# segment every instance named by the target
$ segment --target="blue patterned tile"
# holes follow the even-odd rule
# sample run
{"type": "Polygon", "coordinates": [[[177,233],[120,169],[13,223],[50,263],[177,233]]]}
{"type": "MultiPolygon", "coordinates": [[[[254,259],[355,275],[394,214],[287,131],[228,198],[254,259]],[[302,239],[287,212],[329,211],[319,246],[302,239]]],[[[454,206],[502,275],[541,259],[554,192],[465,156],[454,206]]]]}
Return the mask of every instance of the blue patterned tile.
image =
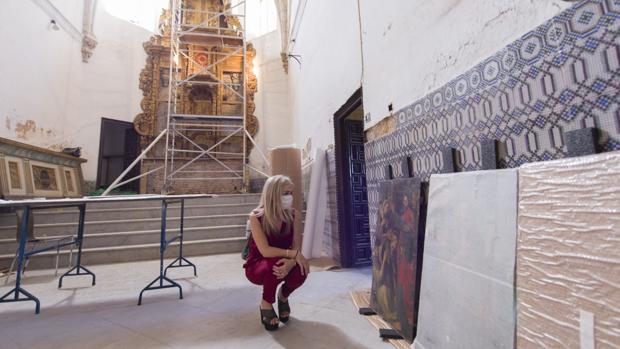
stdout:
{"type": "Polygon", "coordinates": [[[547,119],[545,117],[541,116],[540,116],[535,119],[534,123],[541,128],[545,126],[547,122],[547,119]]]}
{"type": "Polygon", "coordinates": [[[594,52],[598,47],[599,43],[599,41],[593,38],[589,38],[585,45],[585,49],[590,52],[594,52]]]}
{"type": "Polygon", "coordinates": [[[424,181],[442,168],[436,160],[443,148],[452,147],[464,154],[462,170],[480,170],[481,163],[474,153],[482,140],[497,139],[503,142],[508,154],[498,161],[498,168],[515,167],[528,162],[550,160],[567,156],[562,134],[579,127],[595,126],[603,129],[608,135],[600,146],[605,151],[620,150],[620,16],[620,0],[582,0],[467,71],[437,90],[396,112],[398,128],[391,134],[366,144],[366,155],[371,231],[375,228],[373,217],[376,213],[378,182],[386,178],[383,170],[388,163],[398,163],[406,156],[411,156],[415,175],[424,181]],[[403,132],[409,136],[398,138],[403,132]]]}
{"type": "Polygon", "coordinates": [[[597,107],[598,107],[603,110],[607,110],[611,103],[611,99],[608,96],[604,95],[598,98],[596,103],[597,107]]]}
{"type": "Polygon", "coordinates": [[[570,103],[573,98],[575,97],[575,93],[571,90],[565,90],[560,96],[560,101],[563,103],[570,103]]]}

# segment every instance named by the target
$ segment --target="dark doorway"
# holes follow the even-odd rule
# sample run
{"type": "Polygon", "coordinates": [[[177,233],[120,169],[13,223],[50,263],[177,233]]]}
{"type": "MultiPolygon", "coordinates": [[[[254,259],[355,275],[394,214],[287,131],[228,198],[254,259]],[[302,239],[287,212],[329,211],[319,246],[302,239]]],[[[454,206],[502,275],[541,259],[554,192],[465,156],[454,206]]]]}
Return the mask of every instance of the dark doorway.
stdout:
{"type": "MultiPolygon", "coordinates": [[[[133,123],[105,118],[102,118],[98,164],[97,183],[97,188],[107,188],[131,163],[139,154],[139,136],[134,129],[133,123]]],[[[128,191],[139,192],[139,181],[135,180],[118,188],[123,191],[128,191]]],[[[123,179],[129,179],[136,176],[140,173],[140,167],[138,163],[123,179]]]]}
{"type": "Polygon", "coordinates": [[[354,267],[371,265],[371,252],[366,181],[365,170],[363,109],[362,100],[362,91],[360,87],[334,115],[336,168],[338,192],[338,223],[340,235],[340,241],[341,263],[343,267],[354,267]]]}

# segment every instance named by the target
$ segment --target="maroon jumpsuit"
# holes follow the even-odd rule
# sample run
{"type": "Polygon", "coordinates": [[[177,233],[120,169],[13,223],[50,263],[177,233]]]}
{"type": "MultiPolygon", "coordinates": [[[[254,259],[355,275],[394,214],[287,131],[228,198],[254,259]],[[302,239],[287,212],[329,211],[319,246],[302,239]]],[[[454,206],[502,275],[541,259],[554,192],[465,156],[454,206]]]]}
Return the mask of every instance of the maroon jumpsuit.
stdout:
{"type": "MultiPolygon", "coordinates": [[[[280,282],[284,281],[282,288],[282,295],[287,298],[292,292],[303,284],[306,278],[301,272],[299,265],[295,265],[290,271],[287,276],[282,279],[278,280],[273,271],[273,267],[277,262],[286,257],[277,257],[267,258],[263,257],[253,239],[251,240],[247,261],[243,266],[248,280],[257,285],[263,285],[263,290],[262,299],[273,305],[275,301],[277,287],[280,282]]],[[[276,234],[266,234],[269,246],[284,249],[288,249],[292,248],[294,233],[294,223],[287,229],[283,222],[280,233],[276,234]]],[[[262,215],[258,213],[257,218],[262,225],[262,215]]]]}

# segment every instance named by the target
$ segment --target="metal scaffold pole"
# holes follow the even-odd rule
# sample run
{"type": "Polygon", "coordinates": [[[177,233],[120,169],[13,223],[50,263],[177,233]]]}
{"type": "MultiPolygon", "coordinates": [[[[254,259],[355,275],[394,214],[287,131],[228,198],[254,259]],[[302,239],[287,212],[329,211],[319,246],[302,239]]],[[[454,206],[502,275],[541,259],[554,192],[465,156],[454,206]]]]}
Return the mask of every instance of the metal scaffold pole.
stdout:
{"type": "MultiPolygon", "coordinates": [[[[173,84],[169,83],[168,88],[167,119],[166,117],[166,135],[164,161],[164,184],[161,191],[164,195],[168,190],[167,183],[168,165],[168,159],[169,151],[168,147],[170,140],[170,116],[172,113],[172,109],[173,103],[176,109],[176,99],[173,95],[173,84]]],[[[168,75],[170,79],[173,73],[172,71],[173,65],[172,63],[174,59],[174,41],[175,43],[174,35],[176,32],[176,19],[178,0],[170,0],[171,21],[170,26],[171,27],[170,44],[169,73],[168,75]]]]}
{"type": "Polygon", "coordinates": [[[249,184],[248,172],[246,168],[247,162],[248,162],[246,158],[247,154],[247,138],[245,133],[247,132],[247,105],[246,101],[247,97],[247,81],[246,74],[248,66],[246,61],[247,57],[247,53],[246,51],[247,47],[246,42],[246,5],[243,1],[243,29],[242,33],[243,39],[243,56],[242,60],[243,72],[242,77],[243,99],[243,132],[242,136],[243,142],[243,178],[244,188],[248,188],[249,184]]]}
{"type": "Polygon", "coordinates": [[[162,191],[169,192],[174,181],[211,180],[239,180],[242,190],[246,190],[249,180],[246,169],[247,158],[246,123],[247,112],[246,69],[246,1],[225,2],[225,7],[219,11],[202,10],[186,8],[186,2],[181,0],[171,0],[171,13],[169,91],[168,109],[166,126],[167,130],[164,182],[162,191]],[[238,102],[237,113],[226,112],[221,105],[211,115],[188,110],[179,106],[181,91],[186,92],[194,86],[207,86],[221,94],[225,93],[238,102]],[[217,65],[229,63],[231,59],[239,59],[241,71],[234,82],[234,73],[228,81],[217,65]],[[206,147],[197,143],[186,133],[200,131],[216,136],[212,145],[206,147]],[[236,136],[242,139],[241,152],[229,151],[220,151],[229,139],[236,136]],[[193,165],[198,165],[203,159],[219,166],[217,170],[200,168],[189,169],[193,165]],[[228,24],[228,17],[241,18],[242,25],[236,27],[228,24]],[[241,159],[241,168],[235,168],[225,160],[241,159]]]}
{"type": "MultiPolygon", "coordinates": [[[[211,181],[217,185],[222,181],[232,181],[234,187],[246,192],[250,182],[250,171],[266,177],[269,172],[267,159],[248,130],[248,75],[246,21],[246,0],[227,0],[203,3],[184,0],[170,0],[168,84],[165,125],[160,126],[161,133],[136,160],[142,160],[158,141],[165,139],[163,165],[129,180],[121,181],[130,168],[109,187],[105,194],[123,184],[163,169],[161,194],[169,194],[176,191],[175,183],[191,181],[211,181]],[[248,156],[249,140],[265,162],[264,171],[250,165],[248,156]],[[203,100],[211,100],[208,105],[191,102],[194,94],[208,95],[203,100]]],[[[167,39],[165,34],[161,40],[167,39]]]]}

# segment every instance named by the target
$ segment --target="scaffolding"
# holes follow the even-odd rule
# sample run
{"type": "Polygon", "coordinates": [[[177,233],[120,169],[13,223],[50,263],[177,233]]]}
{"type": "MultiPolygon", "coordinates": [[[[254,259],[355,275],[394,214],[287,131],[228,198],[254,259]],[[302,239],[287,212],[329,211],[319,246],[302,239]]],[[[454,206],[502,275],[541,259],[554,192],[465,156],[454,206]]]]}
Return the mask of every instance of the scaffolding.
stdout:
{"type": "Polygon", "coordinates": [[[267,165],[268,159],[258,146],[247,129],[247,89],[246,0],[225,0],[222,11],[189,9],[185,0],[170,0],[170,49],[167,115],[165,128],[134,162],[102,195],[107,195],[111,190],[138,178],[163,169],[164,179],[162,194],[170,193],[174,181],[216,181],[227,180],[240,181],[242,191],[248,191],[250,169],[265,177],[269,176],[248,163],[248,142],[249,140],[267,165]],[[219,93],[228,93],[239,107],[234,110],[238,113],[224,112],[222,107],[214,113],[189,113],[183,111],[181,96],[191,88],[200,85],[215,87],[219,93]],[[147,153],[161,138],[165,138],[164,165],[123,182],[119,183],[137,162],[144,158],[147,153]],[[217,73],[216,68],[232,59],[241,60],[241,72],[237,74],[229,74],[228,79],[217,73]],[[197,132],[210,133],[216,140],[207,147],[199,144],[188,136],[188,132],[197,132]],[[242,137],[242,151],[228,151],[222,147],[233,137],[242,137]],[[200,160],[208,160],[218,165],[216,169],[190,169],[190,166],[200,160]],[[225,160],[241,159],[242,167],[236,169],[226,164],[225,160]],[[200,47],[201,56],[196,54],[196,47],[200,47]]]}

